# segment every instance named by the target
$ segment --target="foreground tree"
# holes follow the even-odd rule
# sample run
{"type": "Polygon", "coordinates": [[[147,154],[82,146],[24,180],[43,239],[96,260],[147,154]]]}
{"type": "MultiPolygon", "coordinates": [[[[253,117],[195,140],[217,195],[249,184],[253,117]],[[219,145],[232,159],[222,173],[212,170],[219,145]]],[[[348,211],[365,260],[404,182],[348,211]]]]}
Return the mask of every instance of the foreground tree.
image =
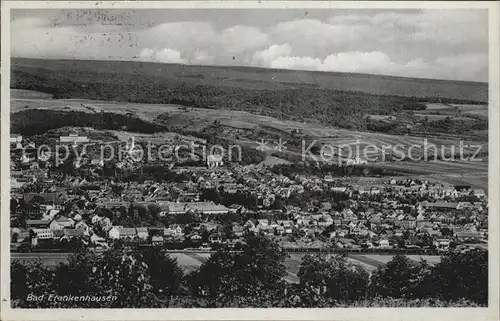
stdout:
{"type": "Polygon", "coordinates": [[[441,262],[435,266],[434,283],[438,290],[438,294],[445,300],[453,300],[468,299],[481,304],[488,304],[488,252],[483,250],[475,250],[465,253],[453,252],[443,256],[441,262]]]}
{"type": "Polygon", "coordinates": [[[369,280],[369,275],[362,267],[349,263],[346,256],[335,255],[330,256],[319,254],[317,255],[307,255],[304,257],[298,273],[301,287],[309,291],[314,290],[317,294],[321,294],[331,299],[338,301],[348,302],[365,298],[367,292],[369,280]]]}
{"type": "Polygon", "coordinates": [[[409,299],[416,299],[428,297],[435,292],[435,286],[432,285],[432,268],[427,262],[423,260],[418,263],[413,261],[406,256],[402,255],[396,255],[393,259],[386,264],[380,267],[372,274],[370,288],[372,295],[376,296],[409,299]]]}
{"type": "Polygon", "coordinates": [[[259,298],[269,296],[273,293],[283,291],[285,284],[284,277],[287,271],[283,263],[287,253],[277,243],[261,235],[247,234],[240,252],[236,253],[222,248],[215,253],[196,270],[188,276],[188,283],[193,294],[213,298],[218,298],[222,300],[236,297],[259,298]]]}
{"type": "Polygon", "coordinates": [[[152,247],[153,248],[148,248],[142,251],[141,256],[142,260],[147,266],[147,270],[152,286],[153,293],[162,298],[168,297],[177,294],[179,291],[184,277],[184,273],[177,260],[168,255],[168,254],[164,248],[152,247]]]}

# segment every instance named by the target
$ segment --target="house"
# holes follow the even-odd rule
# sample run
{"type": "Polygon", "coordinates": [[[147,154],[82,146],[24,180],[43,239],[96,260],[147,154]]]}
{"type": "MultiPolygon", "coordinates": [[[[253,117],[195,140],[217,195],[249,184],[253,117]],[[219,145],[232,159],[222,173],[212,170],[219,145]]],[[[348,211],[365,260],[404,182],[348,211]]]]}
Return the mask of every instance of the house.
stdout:
{"type": "Polygon", "coordinates": [[[164,241],[164,237],[161,235],[156,235],[156,234],[151,236],[151,242],[154,244],[162,244],[164,241]]]}
{"type": "Polygon", "coordinates": [[[42,229],[38,228],[34,228],[32,229],[31,230],[31,237],[34,238],[41,239],[39,240],[46,239],[52,239],[54,238],[54,234],[52,230],[51,229],[43,228],[42,229]]]}
{"type": "Polygon", "coordinates": [[[163,207],[161,213],[160,211],[160,216],[163,216],[167,214],[184,214],[189,211],[198,212],[205,214],[225,214],[229,212],[228,208],[222,205],[211,202],[186,202],[182,203],[169,203],[164,207],[163,207]]]}
{"type": "Polygon", "coordinates": [[[437,238],[433,243],[435,247],[440,248],[448,248],[450,244],[450,240],[449,239],[437,238]]]}
{"type": "Polygon", "coordinates": [[[26,203],[30,203],[34,200],[40,200],[40,203],[59,205],[61,205],[61,199],[62,193],[53,192],[51,193],[27,193],[23,194],[23,198],[26,203]]]}
{"type": "Polygon", "coordinates": [[[66,228],[62,229],[62,231],[63,234],[61,238],[61,239],[65,239],[69,240],[74,238],[83,237],[84,235],[83,230],[79,229],[71,228],[66,228]]]}
{"type": "Polygon", "coordinates": [[[353,239],[345,238],[341,237],[337,243],[337,246],[340,248],[351,248],[354,243],[355,245],[355,241],[353,239]]]}
{"type": "Polygon", "coordinates": [[[223,159],[224,158],[220,155],[210,154],[212,155],[207,155],[206,162],[208,167],[211,168],[222,166],[224,165],[223,159]]]}
{"type": "Polygon", "coordinates": [[[269,225],[269,221],[266,219],[259,219],[257,220],[258,224],[258,228],[260,225],[260,227],[267,226],[269,225]]]}
{"type": "Polygon", "coordinates": [[[40,229],[44,229],[48,228],[51,222],[50,220],[26,220],[26,228],[28,229],[35,228],[40,229]]]}
{"type": "Polygon", "coordinates": [[[67,136],[60,136],[60,142],[63,143],[70,143],[74,144],[81,143],[89,142],[89,140],[87,136],[80,136],[76,133],[69,133],[69,135],[67,136]]]}
{"type": "Polygon", "coordinates": [[[202,239],[202,238],[198,233],[194,233],[190,235],[189,238],[192,241],[190,242],[197,243],[201,243],[202,239]]]}
{"type": "Polygon", "coordinates": [[[232,233],[233,233],[235,237],[239,237],[243,236],[244,232],[244,228],[242,226],[238,225],[233,225],[232,228],[232,233]]]}
{"type": "Polygon", "coordinates": [[[126,200],[135,200],[139,199],[143,197],[143,193],[140,190],[132,188],[132,189],[125,190],[123,193],[123,199],[126,200]]]}
{"type": "Polygon", "coordinates": [[[104,162],[103,160],[98,158],[95,158],[91,160],[91,165],[93,166],[102,167],[104,166],[104,162]]]}
{"type": "Polygon", "coordinates": [[[422,202],[418,205],[426,209],[447,210],[451,210],[456,209],[458,208],[458,204],[459,203],[455,202],[437,201],[435,202],[422,202]]]}
{"type": "Polygon", "coordinates": [[[107,245],[106,240],[102,237],[95,234],[92,234],[90,237],[90,241],[92,244],[99,245],[107,247],[107,245]]]}
{"type": "Polygon", "coordinates": [[[119,227],[118,230],[120,239],[129,239],[133,238],[137,236],[137,232],[135,228],[133,228],[119,227]]]}
{"type": "Polygon", "coordinates": [[[102,201],[95,204],[99,207],[102,207],[108,209],[124,207],[127,208],[129,203],[124,201],[102,201]]]}
{"type": "Polygon", "coordinates": [[[479,233],[472,231],[459,231],[461,232],[456,232],[455,235],[456,236],[458,240],[462,241],[475,239],[479,237],[479,233]]]}
{"type": "Polygon", "coordinates": [[[279,235],[283,235],[285,233],[285,229],[284,227],[280,225],[281,226],[277,226],[275,229],[276,234],[279,235]]]}
{"type": "Polygon", "coordinates": [[[11,149],[22,149],[22,143],[23,137],[20,135],[11,135],[10,138],[10,145],[11,149]]]}
{"type": "Polygon", "coordinates": [[[60,217],[55,219],[50,223],[50,229],[55,230],[61,230],[65,228],[73,228],[75,224],[75,222],[73,219],[63,216],[60,217]]]}
{"type": "Polygon", "coordinates": [[[164,229],[164,236],[170,236],[175,238],[184,236],[184,231],[182,227],[178,224],[173,224],[168,227],[164,229]]]}
{"type": "Polygon", "coordinates": [[[257,226],[256,225],[252,220],[247,220],[244,225],[243,228],[246,229],[253,229],[257,226]]]}
{"type": "Polygon", "coordinates": [[[318,223],[319,226],[323,226],[325,227],[333,224],[333,219],[330,215],[326,214],[324,215],[323,215],[319,218],[318,223]]]}
{"type": "Polygon", "coordinates": [[[144,240],[148,238],[149,236],[148,229],[145,227],[137,227],[136,229],[137,235],[139,238],[144,240]]]}
{"type": "Polygon", "coordinates": [[[467,191],[471,189],[471,186],[469,185],[456,185],[454,186],[456,191],[460,192],[467,191]]]}
{"type": "Polygon", "coordinates": [[[434,237],[441,237],[442,235],[441,231],[435,230],[432,228],[425,228],[425,230],[429,236],[434,237]]]}
{"type": "Polygon", "coordinates": [[[486,196],[486,194],[483,189],[474,189],[472,192],[473,195],[477,197],[481,198],[486,196]]]}
{"type": "Polygon", "coordinates": [[[389,248],[390,246],[390,244],[388,240],[386,239],[381,239],[379,242],[379,247],[382,248],[389,248]]]}
{"type": "Polygon", "coordinates": [[[120,237],[120,233],[118,228],[116,227],[111,227],[113,228],[109,229],[108,233],[108,237],[111,239],[119,239],[120,237]]]}
{"type": "Polygon", "coordinates": [[[81,230],[85,236],[90,234],[90,228],[84,221],[80,221],[75,224],[75,229],[81,230]]]}
{"type": "Polygon", "coordinates": [[[458,202],[457,209],[461,209],[470,208],[472,207],[472,204],[469,202],[458,202]]]}
{"type": "Polygon", "coordinates": [[[214,232],[216,233],[211,233],[209,236],[209,242],[212,243],[221,243],[222,241],[222,234],[218,232],[214,232]]]}

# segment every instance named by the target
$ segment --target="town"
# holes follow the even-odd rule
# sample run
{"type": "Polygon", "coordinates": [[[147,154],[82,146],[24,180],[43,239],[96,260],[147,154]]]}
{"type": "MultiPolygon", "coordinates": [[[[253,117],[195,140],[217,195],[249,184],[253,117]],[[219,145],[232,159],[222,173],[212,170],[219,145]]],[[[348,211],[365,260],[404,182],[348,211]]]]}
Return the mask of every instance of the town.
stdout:
{"type": "MultiPolygon", "coordinates": [[[[455,185],[412,177],[378,175],[361,177],[337,176],[326,169],[300,170],[301,166],[252,164],[248,165],[227,161],[213,155],[195,161],[163,163],[135,159],[132,154],[125,152],[119,161],[104,161],[96,148],[82,155],[82,144],[92,142],[90,138],[72,131],[58,139],[35,140],[17,135],[11,135],[11,251],[24,252],[71,251],[80,246],[97,251],[108,248],[116,240],[122,240],[132,246],[160,246],[172,250],[215,250],[222,247],[239,250],[245,233],[263,234],[275,240],[288,251],[319,251],[438,254],[450,250],[466,251],[478,247],[487,248],[488,230],[487,196],[484,190],[464,185],[455,185]],[[54,162],[54,156],[39,155],[38,146],[67,145],[67,150],[80,150],[79,159],[68,157],[62,161],[54,162]]],[[[363,166],[367,164],[345,164],[350,167],[363,166]]]]}

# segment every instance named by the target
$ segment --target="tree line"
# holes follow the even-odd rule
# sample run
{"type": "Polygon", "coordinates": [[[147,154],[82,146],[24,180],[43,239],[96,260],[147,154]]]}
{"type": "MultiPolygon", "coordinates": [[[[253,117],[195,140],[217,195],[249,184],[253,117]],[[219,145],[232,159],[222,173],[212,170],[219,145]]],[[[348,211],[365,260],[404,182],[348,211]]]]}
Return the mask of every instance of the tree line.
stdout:
{"type": "Polygon", "coordinates": [[[365,114],[389,115],[406,110],[425,110],[425,104],[413,98],[387,95],[377,95],[359,92],[312,88],[298,85],[293,89],[275,90],[263,88],[255,89],[227,86],[191,83],[173,78],[145,75],[91,71],[78,71],[78,77],[74,76],[75,71],[62,69],[55,71],[49,69],[35,70],[20,70],[15,68],[12,73],[11,88],[33,90],[52,94],[55,99],[75,98],[140,103],[169,104],[178,104],[189,107],[238,110],[275,117],[279,119],[288,119],[302,121],[309,119],[318,119],[324,124],[344,128],[361,130],[366,129],[365,114]]]}
{"type": "Polygon", "coordinates": [[[465,253],[446,253],[439,264],[431,265],[425,261],[415,262],[404,256],[398,255],[386,264],[378,267],[371,275],[361,267],[350,263],[345,255],[304,255],[297,274],[299,284],[286,282],[288,274],[285,262],[288,255],[278,243],[264,236],[247,234],[241,247],[241,251],[236,252],[221,248],[202,263],[199,267],[187,272],[162,248],[151,247],[138,250],[129,248],[119,241],[109,250],[99,254],[81,249],[72,254],[67,264],[62,263],[54,268],[45,267],[41,262],[26,265],[16,261],[11,264],[11,298],[14,307],[31,308],[106,308],[226,307],[325,307],[350,306],[486,306],[488,296],[488,263],[486,251],[478,250],[465,253]],[[105,302],[60,302],[27,300],[29,294],[37,296],[52,294],[82,296],[86,295],[113,296],[113,300],[105,302]]]}

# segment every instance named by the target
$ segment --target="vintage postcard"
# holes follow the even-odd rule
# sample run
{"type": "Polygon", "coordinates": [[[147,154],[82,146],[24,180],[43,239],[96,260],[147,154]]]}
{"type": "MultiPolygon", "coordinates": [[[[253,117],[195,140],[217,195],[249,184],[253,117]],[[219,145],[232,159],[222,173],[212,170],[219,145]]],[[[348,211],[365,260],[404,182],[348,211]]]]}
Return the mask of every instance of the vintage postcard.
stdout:
{"type": "Polygon", "coordinates": [[[1,320],[444,320],[499,320],[499,46],[499,2],[333,2],[265,1],[126,2],[4,1],[2,5],[1,214],[1,320]]]}

